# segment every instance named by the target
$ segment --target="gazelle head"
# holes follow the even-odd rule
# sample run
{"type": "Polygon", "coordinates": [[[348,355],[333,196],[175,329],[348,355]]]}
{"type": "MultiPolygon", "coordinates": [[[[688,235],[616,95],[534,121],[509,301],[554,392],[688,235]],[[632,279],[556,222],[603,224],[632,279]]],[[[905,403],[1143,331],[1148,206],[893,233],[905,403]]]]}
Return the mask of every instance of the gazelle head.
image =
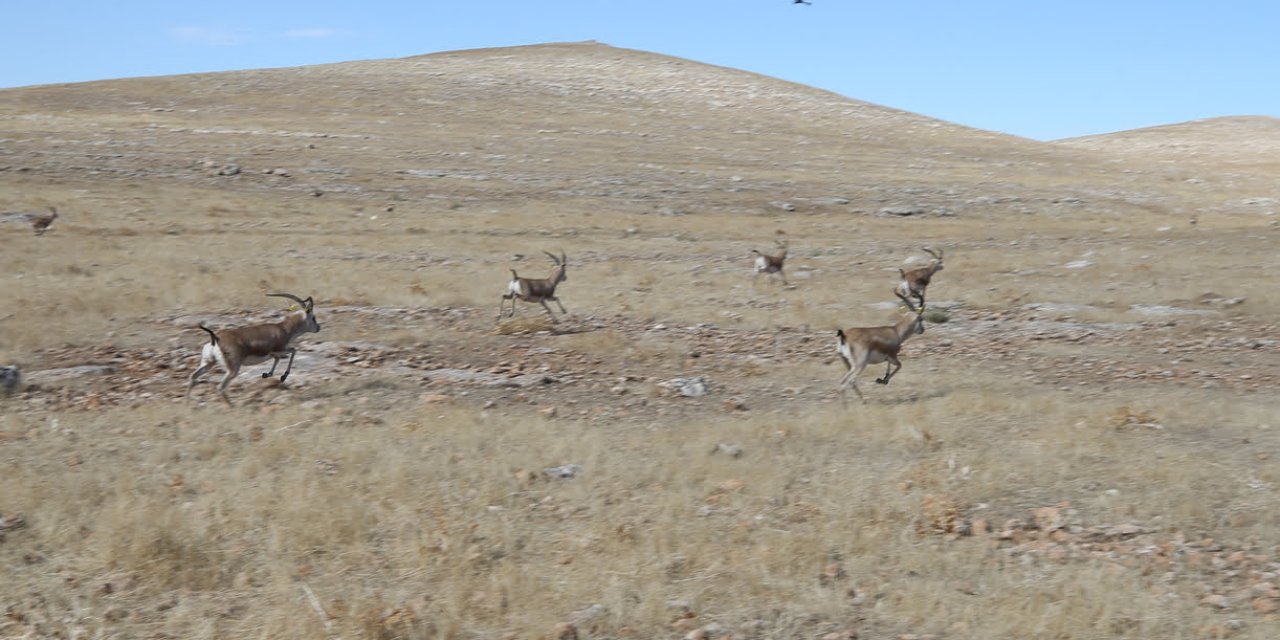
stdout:
{"type": "Polygon", "coordinates": [[[304,314],[302,320],[303,332],[320,332],[320,326],[314,314],[314,302],[312,297],[310,296],[304,300],[292,294],[286,293],[269,293],[268,296],[288,298],[296,302],[300,307],[300,311],[304,314]]]}
{"type": "Polygon", "coordinates": [[[934,272],[943,270],[943,251],[939,250],[936,252],[932,249],[928,247],[922,247],[923,251],[931,255],[933,258],[930,263],[930,267],[934,272]]]}
{"type": "Polygon", "coordinates": [[[567,257],[563,249],[559,257],[549,252],[544,250],[544,253],[549,256],[557,268],[552,278],[555,283],[567,281],[567,257]]]}

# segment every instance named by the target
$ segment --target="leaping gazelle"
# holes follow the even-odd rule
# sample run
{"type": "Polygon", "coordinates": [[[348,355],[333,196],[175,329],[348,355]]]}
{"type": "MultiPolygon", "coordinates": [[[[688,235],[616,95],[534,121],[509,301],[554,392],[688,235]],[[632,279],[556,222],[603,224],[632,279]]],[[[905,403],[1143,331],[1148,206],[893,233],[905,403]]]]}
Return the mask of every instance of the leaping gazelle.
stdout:
{"type": "Polygon", "coordinates": [[[500,302],[499,321],[503,317],[506,301],[511,299],[511,309],[508,317],[514,317],[517,298],[526,302],[536,302],[541,304],[554,322],[558,322],[546,301],[550,300],[556,303],[562,314],[568,314],[555,293],[558,284],[567,280],[566,270],[567,266],[567,257],[562,249],[560,258],[549,252],[544,251],[556,265],[549,277],[540,279],[519,277],[515,269],[511,269],[512,278],[500,302]]]}
{"type": "Polygon", "coordinates": [[[754,286],[760,274],[764,273],[768,274],[777,273],[781,278],[784,286],[789,286],[784,271],[784,266],[788,250],[788,246],[785,241],[778,242],[780,252],[776,255],[764,254],[754,248],[750,252],[755,256],[754,261],[754,272],[752,284],[754,286]]]}
{"type": "Polygon", "coordinates": [[[933,275],[937,272],[943,270],[943,254],[941,250],[934,252],[930,247],[924,247],[923,251],[933,256],[927,265],[907,270],[899,269],[901,281],[896,290],[902,296],[910,296],[918,300],[922,308],[925,303],[925,294],[933,275]]]}
{"type": "Polygon", "coordinates": [[[887,385],[901,367],[898,354],[903,344],[911,336],[924,333],[923,305],[917,308],[907,297],[896,291],[895,295],[905,303],[912,314],[904,317],[893,325],[844,329],[836,330],[838,351],[848,371],[839,381],[837,388],[843,396],[845,386],[853,389],[861,401],[865,399],[856,384],[856,378],[868,365],[888,362],[885,375],[874,382],[887,385]]]}

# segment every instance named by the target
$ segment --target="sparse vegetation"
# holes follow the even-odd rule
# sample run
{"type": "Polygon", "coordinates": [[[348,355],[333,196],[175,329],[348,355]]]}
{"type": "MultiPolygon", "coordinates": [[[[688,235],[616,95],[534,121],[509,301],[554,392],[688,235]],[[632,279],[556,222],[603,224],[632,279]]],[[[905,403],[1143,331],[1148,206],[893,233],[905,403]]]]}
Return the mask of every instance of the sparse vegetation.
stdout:
{"type": "Polygon", "coordinates": [[[1247,158],[1215,137],[1248,123],[1167,130],[1182,145],[1213,141],[1191,168],[1165,163],[1159,134],[1044,144],[957,127],[757,76],[585,43],[314,67],[5,90],[0,106],[1,190],[16,208],[56,203],[61,217],[46,235],[0,224],[7,268],[0,276],[0,365],[20,365],[25,386],[0,399],[0,637],[561,638],[853,638],[1273,638],[1280,603],[1280,403],[1271,392],[1280,378],[1274,285],[1274,139],[1250,129],[1247,158]],[[232,385],[236,408],[179,399],[207,335],[195,328],[202,319],[234,326],[278,317],[262,292],[314,291],[324,332],[304,337],[287,388],[246,373],[232,385]],[[864,385],[867,405],[840,406],[834,328],[890,322],[901,257],[923,246],[946,247],[947,266],[929,284],[928,332],[908,343],[892,386],[864,385]],[[535,304],[496,324],[493,312],[512,265],[532,265],[546,247],[573,255],[566,318],[553,325],[535,304]],[[789,287],[752,283],[752,246],[763,247],[785,229],[789,287]],[[671,379],[704,377],[706,396],[684,396],[671,379]]]}

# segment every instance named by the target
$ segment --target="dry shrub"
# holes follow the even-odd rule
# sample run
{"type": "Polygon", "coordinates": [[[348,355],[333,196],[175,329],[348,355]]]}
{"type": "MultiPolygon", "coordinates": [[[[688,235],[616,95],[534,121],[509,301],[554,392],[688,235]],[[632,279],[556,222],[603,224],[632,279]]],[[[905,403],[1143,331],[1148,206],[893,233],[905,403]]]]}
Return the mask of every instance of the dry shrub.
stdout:
{"type": "Polygon", "coordinates": [[[1115,428],[1124,428],[1137,426],[1141,427],[1162,428],[1158,418],[1151,411],[1134,408],[1126,405],[1118,408],[1108,416],[1107,421],[1109,425],[1115,428]]]}
{"type": "Polygon", "coordinates": [[[921,498],[920,511],[920,518],[916,525],[917,535],[935,535],[956,534],[966,531],[965,522],[963,516],[966,506],[953,496],[934,494],[927,494],[921,498]]]}
{"type": "Polygon", "coordinates": [[[502,335],[530,334],[539,332],[552,330],[556,325],[551,318],[544,314],[511,318],[500,321],[495,329],[495,333],[502,335]]]}

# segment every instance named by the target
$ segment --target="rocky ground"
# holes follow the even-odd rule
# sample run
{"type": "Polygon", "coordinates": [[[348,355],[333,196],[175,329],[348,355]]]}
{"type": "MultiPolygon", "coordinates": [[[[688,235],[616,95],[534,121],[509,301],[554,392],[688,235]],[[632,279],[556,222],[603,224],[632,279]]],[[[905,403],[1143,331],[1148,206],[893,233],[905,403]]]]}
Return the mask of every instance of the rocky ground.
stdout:
{"type": "MultiPolygon", "coordinates": [[[[715,408],[744,411],[755,405],[825,402],[835,399],[834,382],[842,372],[831,335],[802,327],[732,329],[706,323],[690,326],[648,322],[622,316],[570,316],[555,325],[527,309],[519,319],[496,322],[490,311],[471,308],[394,308],[349,306],[323,309],[322,315],[375,336],[406,325],[439,339],[407,344],[325,340],[322,334],[304,337],[288,387],[255,379],[258,371],[248,369],[230,386],[232,393],[257,402],[304,402],[312,389],[331,381],[373,378],[420,390],[426,398],[489,408],[500,402],[528,402],[565,417],[602,419],[672,417],[715,408]],[[610,331],[612,348],[599,353],[561,347],[556,337],[610,331]],[[669,357],[641,360],[628,356],[643,338],[660,338],[669,357]],[[830,379],[778,375],[804,362],[830,366],[830,379]],[[701,379],[701,388],[683,389],[683,380],[701,379]]],[[[1238,393],[1270,393],[1280,373],[1280,328],[1245,317],[1230,317],[1215,309],[1136,308],[1127,322],[1088,322],[1071,316],[1085,309],[1037,302],[1009,310],[986,311],[955,308],[904,349],[904,370],[920,376],[919,368],[942,359],[1046,384],[1104,391],[1118,384],[1152,384],[1218,388],[1238,393]]],[[[164,347],[64,347],[41,351],[25,375],[26,389],[11,402],[27,409],[93,407],[180,399],[198,359],[197,325],[233,326],[267,319],[241,311],[197,316],[182,315],[149,319],[157,335],[171,334],[164,347]]],[[[207,387],[196,387],[194,403],[213,399],[207,387]]],[[[201,381],[216,384],[222,373],[217,369],[201,381]]],[[[861,376],[864,388],[873,372],[861,376]]]]}

